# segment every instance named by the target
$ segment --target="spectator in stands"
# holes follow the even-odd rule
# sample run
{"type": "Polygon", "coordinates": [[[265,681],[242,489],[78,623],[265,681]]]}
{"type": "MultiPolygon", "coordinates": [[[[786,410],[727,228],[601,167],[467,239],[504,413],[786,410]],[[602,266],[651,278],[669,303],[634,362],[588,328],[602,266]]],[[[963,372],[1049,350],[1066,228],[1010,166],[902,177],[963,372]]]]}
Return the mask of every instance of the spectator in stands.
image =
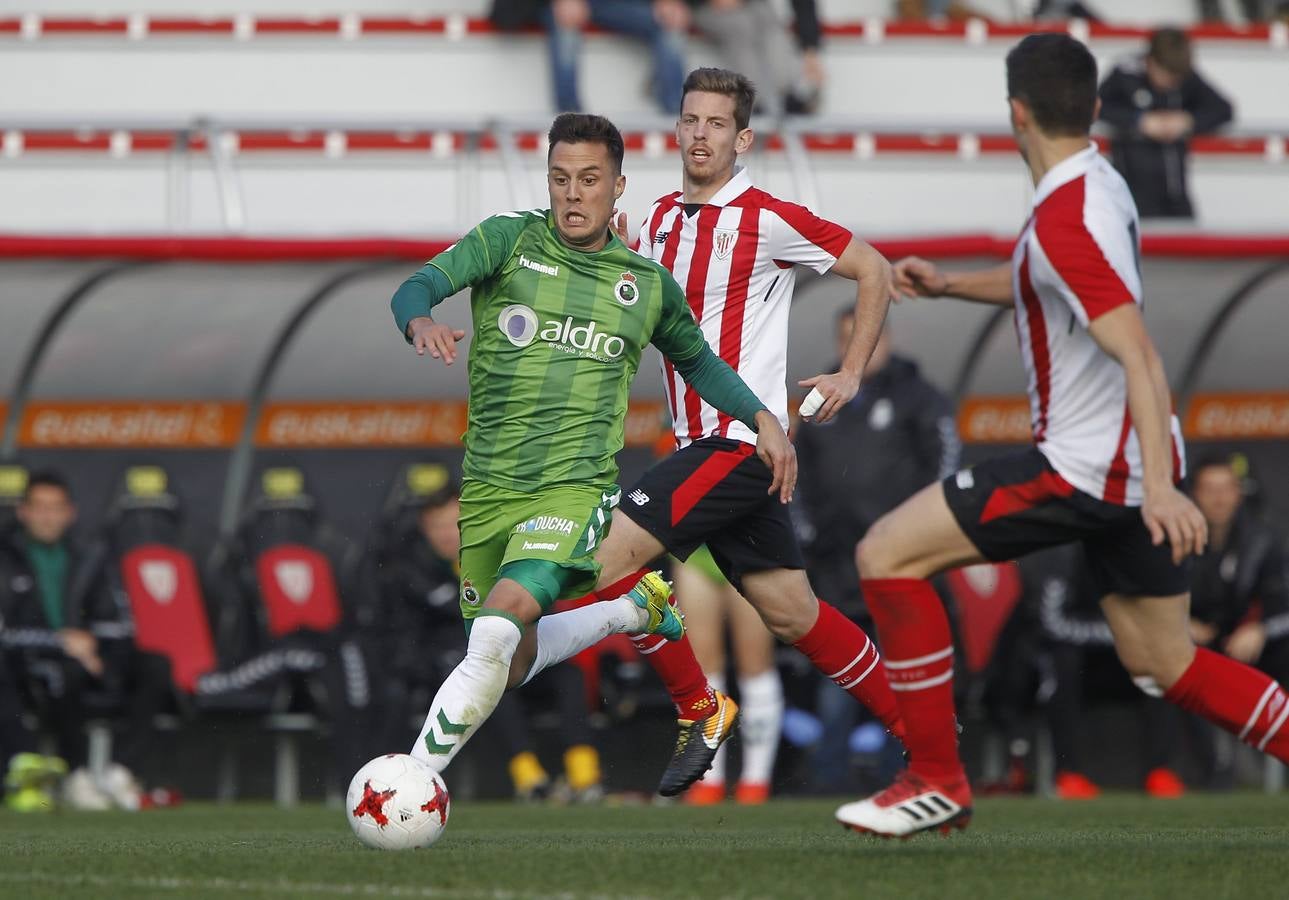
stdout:
{"type": "MultiPolygon", "coordinates": [[[[826,425],[801,421],[796,432],[799,471],[797,515],[811,581],[822,597],[869,630],[871,624],[860,591],[854,560],[854,547],[876,520],[921,488],[954,472],[959,465],[960,445],[951,400],[919,374],[916,363],[892,352],[889,325],[873,351],[859,394],[826,425]]],[[[849,756],[848,743],[860,709],[836,686],[824,680],[820,685],[817,709],[826,729],[816,751],[815,774],[821,791],[844,788],[849,756]]],[[[839,356],[849,342],[854,323],[849,306],[837,313],[835,334],[839,356]]]]}
{"type": "Polygon", "coordinates": [[[1197,644],[1218,650],[1246,664],[1257,666],[1278,679],[1289,677],[1289,566],[1283,539],[1245,507],[1241,479],[1247,472],[1247,461],[1242,457],[1210,457],[1200,460],[1191,473],[1193,498],[1209,525],[1209,543],[1195,564],[1192,580],[1192,636],[1197,644]]]}
{"type": "Polygon", "coordinates": [[[817,110],[826,74],[820,58],[820,29],[815,0],[792,0],[796,35],[795,48],[777,11],[768,0],[693,0],[696,6],[694,17],[696,26],[717,44],[726,67],[749,76],[758,89],[759,112],[774,116],[784,113],[813,113],[817,110]]]}
{"type": "MultiPolygon", "coordinates": [[[[72,771],[63,788],[70,805],[97,808],[109,805],[86,768],[88,753],[83,695],[105,673],[96,638],[89,629],[87,612],[82,603],[93,568],[83,547],[68,534],[78,514],[65,481],[53,472],[32,473],[16,511],[18,525],[0,539],[0,621],[4,627],[1,650],[5,672],[0,678],[18,690],[56,740],[58,755],[72,771]]],[[[33,750],[19,728],[6,727],[6,742],[16,744],[14,750],[33,750]]]]}
{"type": "MultiPolygon", "coordinates": [[[[386,545],[376,550],[381,609],[379,641],[386,657],[381,703],[386,728],[382,737],[385,749],[405,749],[415,740],[421,714],[428,700],[417,693],[431,694],[464,656],[466,645],[458,604],[461,587],[457,565],[460,547],[458,489],[444,474],[445,484],[423,496],[406,498],[416,505],[415,527],[404,530],[394,527],[386,545]]],[[[517,800],[555,799],[594,802],[602,795],[599,755],[591,740],[581,672],[569,662],[552,668],[534,683],[540,688],[542,680],[556,693],[563,726],[565,778],[563,785],[554,784],[534,751],[522,697],[533,689],[506,693],[486,727],[496,730],[509,756],[508,769],[517,800]]]]}
{"type": "Polygon", "coordinates": [[[541,22],[548,31],[553,83],[557,110],[578,112],[583,109],[578,82],[578,69],[583,32],[588,25],[640,39],[651,45],[654,65],[652,89],[659,107],[666,113],[679,114],[682,86],[686,71],[685,42],[691,19],[690,9],[684,0],[495,0],[490,18],[500,28],[509,30],[541,22]]]}
{"type": "MultiPolygon", "coordinates": [[[[1225,18],[1222,11],[1220,0],[1198,0],[1198,10],[1200,19],[1205,22],[1222,22],[1225,18]]],[[[1256,23],[1264,20],[1265,16],[1264,0],[1239,0],[1239,6],[1242,14],[1249,23],[1256,23]]]]}
{"type": "Polygon", "coordinates": [[[1114,164],[1127,182],[1142,218],[1194,218],[1194,210],[1187,189],[1188,146],[1191,135],[1210,133],[1233,119],[1232,105],[1200,76],[1193,66],[1191,45],[1186,34],[1178,29],[1161,29],[1152,35],[1145,55],[1118,65],[1100,86],[1101,118],[1112,127],[1111,150],[1114,164]]]}

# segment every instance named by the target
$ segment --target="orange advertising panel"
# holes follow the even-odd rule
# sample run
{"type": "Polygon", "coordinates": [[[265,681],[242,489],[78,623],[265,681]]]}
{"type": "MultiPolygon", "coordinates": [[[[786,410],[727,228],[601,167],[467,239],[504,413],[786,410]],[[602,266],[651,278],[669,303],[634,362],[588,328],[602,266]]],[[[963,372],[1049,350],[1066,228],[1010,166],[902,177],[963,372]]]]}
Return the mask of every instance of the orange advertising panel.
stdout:
{"type": "Polygon", "coordinates": [[[1217,393],[1196,395],[1189,405],[1183,426],[1187,437],[1198,439],[1226,439],[1289,438],[1289,392],[1274,393],[1217,393]]]}
{"type": "MultiPolygon", "coordinates": [[[[310,403],[279,403],[266,405],[256,429],[255,440],[257,446],[286,448],[434,446],[458,446],[466,425],[467,405],[461,401],[394,401],[390,402],[310,403]]],[[[627,446],[650,446],[665,426],[663,403],[655,401],[631,404],[625,426],[627,446]]]]}
{"type": "Polygon", "coordinates": [[[255,444],[260,447],[351,447],[456,446],[466,425],[466,404],[460,401],[331,402],[269,404],[263,410],[255,433],[255,444]]]}
{"type": "Polygon", "coordinates": [[[236,443],[244,420],[244,407],[238,403],[178,401],[91,402],[75,401],[34,402],[24,410],[19,433],[20,445],[31,448],[176,448],[191,449],[231,447],[236,443]]]}
{"type": "Polygon", "coordinates": [[[967,398],[961,405],[958,417],[960,436],[965,443],[986,443],[990,444],[1029,443],[1032,439],[1029,399],[1023,396],[982,396],[967,398]]]}

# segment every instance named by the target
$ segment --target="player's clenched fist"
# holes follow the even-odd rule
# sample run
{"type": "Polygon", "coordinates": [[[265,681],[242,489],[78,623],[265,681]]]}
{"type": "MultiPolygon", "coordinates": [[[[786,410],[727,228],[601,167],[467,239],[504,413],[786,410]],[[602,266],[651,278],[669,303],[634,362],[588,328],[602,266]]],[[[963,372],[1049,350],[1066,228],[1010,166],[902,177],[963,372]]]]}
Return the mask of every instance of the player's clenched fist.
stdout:
{"type": "Polygon", "coordinates": [[[894,264],[893,270],[896,293],[900,298],[927,297],[941,297],[947,289],[947,279],[932,262],[916,257],[907,257],[894,264]]]}
{"type": "Polygon", "coordinates": [[[428,317],[415,317],[408,322],[408,335],[418,355],[423,356],[428,351],[433,358],[442,359],[446,365],[451,365],[456,357],[456,342],[465,338],[465,330],[453,329],[428,317]]]}
{"type": "Polygon", "coordinates": [[[778,491],[782,503],[788,503],[792,498],[797,478],[797,462],[795,450],[776,417],[765,409],[756,414],[757,434],[756,453],[772,469],[773,479],[767,493],[772,494],[778,491]]]}

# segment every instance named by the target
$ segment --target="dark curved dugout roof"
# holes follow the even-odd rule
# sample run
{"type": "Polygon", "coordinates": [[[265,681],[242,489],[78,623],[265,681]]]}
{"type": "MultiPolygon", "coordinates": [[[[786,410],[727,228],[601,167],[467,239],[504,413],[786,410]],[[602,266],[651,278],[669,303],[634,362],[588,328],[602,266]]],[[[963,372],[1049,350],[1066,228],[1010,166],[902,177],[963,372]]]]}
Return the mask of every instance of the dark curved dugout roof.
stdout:
{"type": "MultiPolygon", "coordinates": [[[[47,347],[32,387],[33,399],[240,399],[246,396],[255,373],[278,328],[312,286],[338,268],[334,265],[166,263],[133,270],[109,281],[92,294],[72,313],[47,347]]],[[[7,266],[0,279],[7,279],[7,266]]]]}
{"type": "MultiPolygon", "coordinates": [[[[89,293],[53,335],[36,370],[31,396],[38,399],[246,399],[277,335],[309,296],[338,274],[376,263],[338,260],[321,263],[153,263],[116,274],[89,293]]],[[[415,264],[393,262],[386,267],[359,272],[326,297],[291,335],[267,391],[268,399],[325,400],[460,398],[466,394],[466,368],[416,358],[396,334],[388,306],[389,295],[415,264]]],[[[1217,312],[1248,278],[1280,262],[1273,259],[1146,259],[1147,319],[1175,383],[1217,312]]],[[[1267,279],[1234,311],[1199,372],[1195,390],[1268,390],[1289,388],[1289,369],[1284,352],[1289,314],[1289,270],[1267,279]]],[[[20,366],[45,321],[62,298],[87,276],[112,268],[115,262],[51,261],[0,261],[0,386],[11,401],[20,366]]],[[[921,301],[893,307],[897,346],[920,362],[927,376],[951,392],[977,333],[994,308],[972,304],[921,301]]],[[[789,338],[789,382],[821,371],[835,360],[834,314],[854,300],[853,285],[840,279],[818,279],[801,273],[789,338]]],[[[1004,316],[982,347],[978,368],[965,390],[970,394],[1017,394],[1025,387],[1009,316],[1004,316]]],[[[653,351],[644,358],[633,394],[660,398],[662,387],[653,351]]],[[[470,330],[468,293],[450,299],[440,311],[442,320],[470,330]]],[[[992,265],[994,259],[959,264],[992,265]]]]}

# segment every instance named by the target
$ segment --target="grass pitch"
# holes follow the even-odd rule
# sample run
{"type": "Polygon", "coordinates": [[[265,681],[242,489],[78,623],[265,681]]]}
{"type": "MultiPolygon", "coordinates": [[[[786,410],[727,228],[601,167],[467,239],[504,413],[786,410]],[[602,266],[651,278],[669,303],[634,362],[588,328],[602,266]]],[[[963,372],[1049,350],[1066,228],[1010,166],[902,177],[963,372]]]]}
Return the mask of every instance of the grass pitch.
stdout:
{"type": "Polygon", "coordinates": [[[1138,796],[1112,796],[1079,805],[1031,799],[982,800],[970,829],[948,838],[927,834],[906,843],[861,838],[833,824],[831,801],[779,801],[760,808],[550,808],[464,803],[454,807],[447,835],[429,852],[385,853],[364,849],[352,838],[340,812],[313,806],[289,812],[256,805],[224,807],[196,804],[172,812],[35,815],[0,814],[0,898],[181,898],[392,897],[425,898],[718,898],[972,898],[1191,898],[1246,900],[1289,897],[1289,796],[1238,794],[1155,802],[1138,796]]]}

